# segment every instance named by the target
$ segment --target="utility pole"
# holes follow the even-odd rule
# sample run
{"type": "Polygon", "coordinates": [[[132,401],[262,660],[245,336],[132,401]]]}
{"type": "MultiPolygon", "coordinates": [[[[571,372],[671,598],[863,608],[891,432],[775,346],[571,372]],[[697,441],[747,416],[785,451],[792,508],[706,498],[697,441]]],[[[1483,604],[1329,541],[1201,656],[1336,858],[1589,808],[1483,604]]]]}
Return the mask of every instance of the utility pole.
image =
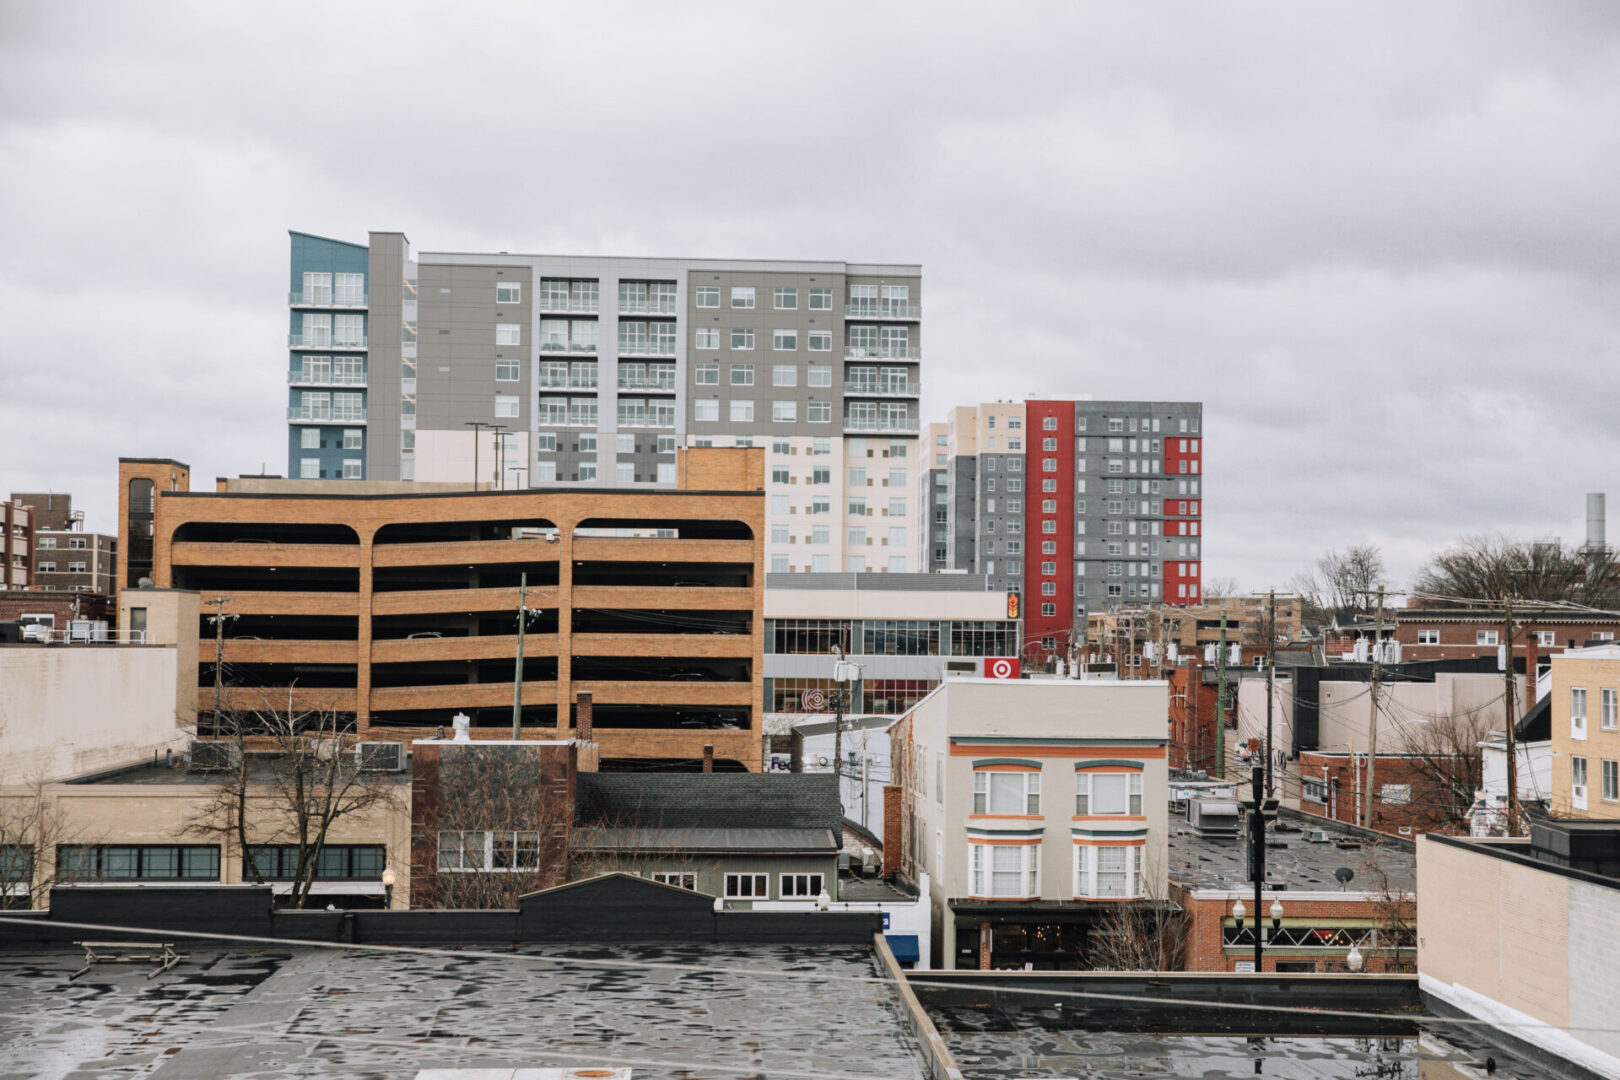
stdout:
{"type": "MultiPolygon", "coordinates": [[[[1256,766],[1251,769],[1252,797],[1250,821],[1250,873],[1254,886],[1254,919],[1253,926],[1254,948],[1254,970],[1257,974],[1263,971],[1263,922],[1262,893],[1265,877],[1265,816],[1268,800],[1263,795],[1263,775],[1261,767],[1256,766]]],[[[1269,762],[1264,775],[1269,776],[1269,762]]]]}
{"type": "Polygon", "coordinates": [[[1225,720],[1228,707],[1226,669],[1228,645],[1227,640],[1227,615],[1223,606],[1221,618],[1220,640],[1217,664],[1218,691],[1216,725],[1216,779],[1224,779],[1225,769],[1225,739],[1224,734],[1225,720]]]}
{"type": "Polygon", "coordinates": [[[486,429],[497,435],[506,430],[506,425],[497,423],[478,421],[467,421],[463,424],[472,428],[474,437],[474,491],[478,491],[480,482],[479,469],[479,456],[481,432],[486,429]]]}
{"type": "Polygon", "coordinates": [[[216,612],[212,617],[216,630],[216,654],[212,717],[216,734],[219,730],[223,685],[223,629],[228,618],[236,618],[235,614],[227,617],[224,613],[224,608],[227,603],[234,602],[235,597],[219,596],[212,600],[202,602],[204,606],[215,606],[216,612]]]}
{"type": "MultiPolygon", "coordinates": [[[[522,690],[525,632],[528,613],[526,598],[527,592],[526,585],[527,571],[520,573],[520,600],[517,618],[516,664],[514,676],[514,693],[512,713],[512,740],[522,739],[521,728],[522,690]]],[[[558,722],[559,730],[564,726],[564,718],[559,715],[558,722]]]]}
{"type": "MultiPolygon", "coordinates": [[[[1269,599],[1267,625],[1267,683],[1265,763],[1266,793],[1268,797],[1274,794],[1273,745],[1273,715],[1275,691],[1275,614],[1276,593],[1273,587],[1268,593],[1269,599]]],[[[1257,891],[1257,910],[1259,900],[1257,891]]]]}
{"type": "MultiPolygon", "coordinates": [[[[1504,594],[1503,599],[1504,620],[1502,637],[1505,663],[1504,667],[1505,689],[1504,699],[1506,723],[1508,821],[1506,831],[1509,837],[1517,836],[1518,810],[1515,715],[1516,684],[1513,661],[1513,633],[1512,600],[1504,594]]],[[[1535,673],[1527,672],[1528,677],[1533,678],[1535,673]]]]}
{"type": "Polygon", "coordinates": [[[1368,761],[1366,777],[1366,797],[1363,806],[1363,828],[1374,829],[1375,813],[1374,809],[1375,791],[1374,781],[1377,750],[1378,716],[1378,692],[1382,674],[1381,653],[1381,635],[1384,616],[1384,586],[1379,585],[1377,595],[1376,615],[1370,681],[1370,711],[1368,741],[1368,761]]]}

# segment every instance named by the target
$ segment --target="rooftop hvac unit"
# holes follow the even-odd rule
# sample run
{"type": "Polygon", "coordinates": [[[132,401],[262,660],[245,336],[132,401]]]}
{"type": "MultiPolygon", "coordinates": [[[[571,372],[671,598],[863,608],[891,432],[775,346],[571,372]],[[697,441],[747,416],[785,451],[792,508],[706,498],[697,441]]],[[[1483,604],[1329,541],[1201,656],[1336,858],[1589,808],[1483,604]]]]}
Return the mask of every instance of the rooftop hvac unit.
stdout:
{"type": "Polygon", "coordinates": [[[192,740],[188,747],[188,772],[211,772],[228,771],[238,767],[241,761],[239,746],[233,742],[213,740],[192,740]]]}
{"type": "Polygon", "coordinates": [[[1187,820],[1193,832],[1200,837],[1212,839],[1235,839],[1238,835],[1238,804],[1235,800],[1201,797],[1189,798],[1187,805],[1187,820]]]}
{"type": "Polygon", "coordinates": [[[1313,843],[1329,843],[1329,838],[1328,833],[1322,829],[1306,829],[1303,835],[1305,841],[1313,843]]]}
{"type": "Polygon", "coordinates": [[[356,745],[357,763],[360,772],[399,772],[404,770],[406,762],[405,744],[396,742],[361,742],[356,745]]]}

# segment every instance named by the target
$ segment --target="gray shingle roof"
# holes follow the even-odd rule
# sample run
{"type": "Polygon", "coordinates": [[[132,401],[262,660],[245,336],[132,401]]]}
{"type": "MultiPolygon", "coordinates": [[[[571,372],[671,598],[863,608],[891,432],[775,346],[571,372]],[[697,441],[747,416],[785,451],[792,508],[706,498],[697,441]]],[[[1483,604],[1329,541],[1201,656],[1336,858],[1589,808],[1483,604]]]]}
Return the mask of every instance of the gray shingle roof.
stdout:
{"type": "Polygon", "coordinates": [[[648,773],[580,773],[576,782],[576,819],[582,824],[680,829],[828,829],[839,835],[843,817],[833,774],[648,773]]]}

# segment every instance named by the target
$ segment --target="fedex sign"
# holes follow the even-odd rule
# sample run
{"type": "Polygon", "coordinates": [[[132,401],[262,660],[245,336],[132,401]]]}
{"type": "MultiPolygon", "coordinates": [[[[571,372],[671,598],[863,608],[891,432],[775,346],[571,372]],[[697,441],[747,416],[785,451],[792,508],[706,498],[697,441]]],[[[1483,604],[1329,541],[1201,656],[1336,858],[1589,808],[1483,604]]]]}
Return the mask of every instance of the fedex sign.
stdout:
{"type": "Polygon", "coordinates": [[[995,679],[1018,679],[1020,675],[1020,661],[1017,657],[985,658],[983,664],[984,677],[995,679]]]}

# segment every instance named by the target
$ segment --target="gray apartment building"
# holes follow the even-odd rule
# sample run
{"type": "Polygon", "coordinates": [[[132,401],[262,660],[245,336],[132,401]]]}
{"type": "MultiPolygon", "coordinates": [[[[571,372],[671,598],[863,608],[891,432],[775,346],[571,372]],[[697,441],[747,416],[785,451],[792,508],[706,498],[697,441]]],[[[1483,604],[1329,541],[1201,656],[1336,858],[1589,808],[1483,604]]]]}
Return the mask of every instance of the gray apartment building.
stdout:
{"type": "Polygon", "coordinates": [[[425,252],[414,256],[403,233],[373,232],[364,246],[293,232],[290,274],[288,475],[304,478],[439,481],[512,488],[599,483],[617,488],[674,486],[678,446],[759,446],[768,449],[768,567],[774,571],[908,572],[917,569],[913,497],[920,460],[921,267],[814,261],[712,260],[425,252]]]}
{"type": "Polygon", "coordinates": [[[73,510],[71,493],[12,493],[11,503],[29,508],[33,526],[33,569],[29,587],[46,591],[95,593],[110,596],[115,590],[117,540],[114,535],[86,532],[83,510],[73,510]]]}
{"type": "Polygon", "coordinates": [[[918,564],[932,570],[983,573],[993,589],[1022,595],[1025,645],[1047,655],[1066,652],[1084,633],[1086,611],[1143,603],[1196,604],[1202,599],[1202,407],[1200,403],[1047,399],[958,407],[927,430],[927,467],[918,473],[919,531],[918,564]]]}

